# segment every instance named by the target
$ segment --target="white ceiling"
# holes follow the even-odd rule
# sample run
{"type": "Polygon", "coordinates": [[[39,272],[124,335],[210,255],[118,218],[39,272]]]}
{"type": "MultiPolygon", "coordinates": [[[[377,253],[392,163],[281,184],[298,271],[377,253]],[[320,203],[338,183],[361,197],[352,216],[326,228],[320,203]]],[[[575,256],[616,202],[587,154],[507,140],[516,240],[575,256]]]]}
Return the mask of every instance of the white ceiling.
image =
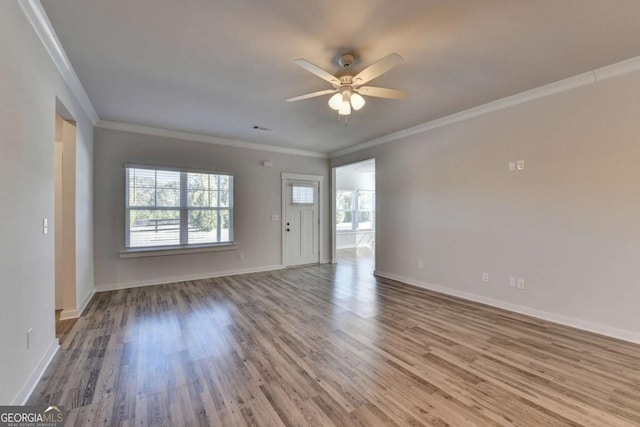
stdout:
{"type": "Polygon", "coordinates": [[[625,59],[640,55],[640,0],[393,0],[308,0],[302,1],[280,0],[45,0],[41,1],[62,44],[101,119],[315,151],[330,152],[625,59]],[[323,81],[293,64],[294,59],[304,58],[332,72],[338,72],[337,56],[352,50],[360,57],[352,69],[354,73],[394,51],[406,58],[403,63],[370,84],[410,91],[410,98],[400,101],[369,98],[366,107],[350,116],[348,128],[338,122],[336,113],[327,107],[328,96],[289,104],[284,99],[329,87],[323,81]],[[274,129],[272,133],[252,130],[252,124],[274,129]]]}
{"type": "Polygon", "coordinates": [[[346,171],[358,173],[362,173],[371,174],[375,173],[375,159],[371,159],[363,161],[349,164],[339,167],[340,171],[346,171]]]}

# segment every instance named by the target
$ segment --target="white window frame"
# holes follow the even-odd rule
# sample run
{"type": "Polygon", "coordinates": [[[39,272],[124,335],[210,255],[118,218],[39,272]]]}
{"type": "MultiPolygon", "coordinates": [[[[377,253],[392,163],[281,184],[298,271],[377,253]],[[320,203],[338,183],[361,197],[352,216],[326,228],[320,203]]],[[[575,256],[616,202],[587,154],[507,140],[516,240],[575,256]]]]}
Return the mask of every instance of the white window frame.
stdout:
{"type": "Polygon", "coordinates": [[[141,256],[166,255],[178,253],[190,253],[217,250],[235,249],[234,236],[234,188],[233,175],[229,173],[194,169],[168,167],[164,166],[133,164],[124,164],[125,174],[125,248],[121,254],[122,258],[141,256]],[[129,195],[129,169],[143,169],[159,171],[181,172],[180,191],[180,207],[133,207],[129,206],[130,199],[129,195]],[[130,214],[131,210],[179,210],[180,244],[176,245],[158,246],[130,247],[130,214]],[[188,190],[187,183],[187,173],[195,173],[229,177],[229,207],[189,207],[187,201],[188,190]],[[218,217],[216,230],[218,242],[206,243],[188,243],[189,211],[212,210],[217,212],[218,217]],[[229,211],[229,240],[220,243],[222,223],[220,211],[229,211]],[[136,255],[141,252],[145,255],[136,255]]]}
{"type": "MultiPolygon", "coordinates": [[[[352,193],[351,202],[351,228],[347,229],[343,228],[338,228],[336,222],[336,233],[348,233],[356,231],[360,232],[375,231],[375,190],[345,189],[338,189],[336,191],[336,201],[338,192],[348,192],[352,193]],[[360,193],[364,193],[362,192],[373,193],[374,195],[374,201],[373,208],[371,212],[372,217],[371,222],[373,227],[365,229],[359,229],[359,203],[360,193]]],[[[335,215],[346,210],[340,209],[336,206],[335,215]]]]}

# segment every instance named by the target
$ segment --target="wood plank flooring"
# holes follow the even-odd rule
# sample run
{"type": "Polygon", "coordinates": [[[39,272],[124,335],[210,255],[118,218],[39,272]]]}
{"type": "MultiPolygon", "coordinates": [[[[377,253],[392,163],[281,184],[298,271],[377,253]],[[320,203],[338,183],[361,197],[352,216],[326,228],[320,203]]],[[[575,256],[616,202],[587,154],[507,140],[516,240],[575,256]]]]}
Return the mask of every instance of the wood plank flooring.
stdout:
{"type": "Polygon", "coordinates": [[[77,322],[77,319],[72,319],[60,320],[60,315],[63,310],[55,310],[56,328],[56,339],[57,337],[61,346],[64,342],[64,341],[77,322]]]}
{"type": "Polygon", "coordinates": [[[372,276],[371,267],[352,259],[339,264],[317,266],[100,293],[95,296],[86,313],[68,334],[60,351],[31,398],[30,404],[63,404],[68,412],[68,426],[110,425],[222,426],[245,425],[433,426],[559,425],[620,426],[640,425],[640,346],[634,345],[431,292],[372,276]]]}

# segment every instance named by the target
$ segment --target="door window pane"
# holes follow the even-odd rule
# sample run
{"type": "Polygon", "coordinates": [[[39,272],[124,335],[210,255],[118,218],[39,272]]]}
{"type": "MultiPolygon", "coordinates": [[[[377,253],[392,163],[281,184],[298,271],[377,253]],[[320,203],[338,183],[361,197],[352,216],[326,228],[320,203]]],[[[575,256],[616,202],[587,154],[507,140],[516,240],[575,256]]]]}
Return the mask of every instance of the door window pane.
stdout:
{"type": "Polygon", "coordinates": [[[315,203],[314,201],[315,187],[299,185],[294,184],[292,187],[292,203],[298,205],[302,204],[311,205],[315,203]]]}

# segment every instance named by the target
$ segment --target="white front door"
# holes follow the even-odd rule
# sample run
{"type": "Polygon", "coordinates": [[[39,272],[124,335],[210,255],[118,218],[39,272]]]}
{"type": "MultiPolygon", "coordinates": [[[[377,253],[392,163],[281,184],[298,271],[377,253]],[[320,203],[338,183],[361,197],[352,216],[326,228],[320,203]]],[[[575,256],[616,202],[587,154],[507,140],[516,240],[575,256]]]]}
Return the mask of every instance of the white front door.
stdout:
{"type": "Polygon", "coordinates": [[[285,211],[284,220],[285,234],[285,266],[295,266],[315,263],[319,263],[319,187],[317,182],[286,180],[284,185],[285,211]]]}

